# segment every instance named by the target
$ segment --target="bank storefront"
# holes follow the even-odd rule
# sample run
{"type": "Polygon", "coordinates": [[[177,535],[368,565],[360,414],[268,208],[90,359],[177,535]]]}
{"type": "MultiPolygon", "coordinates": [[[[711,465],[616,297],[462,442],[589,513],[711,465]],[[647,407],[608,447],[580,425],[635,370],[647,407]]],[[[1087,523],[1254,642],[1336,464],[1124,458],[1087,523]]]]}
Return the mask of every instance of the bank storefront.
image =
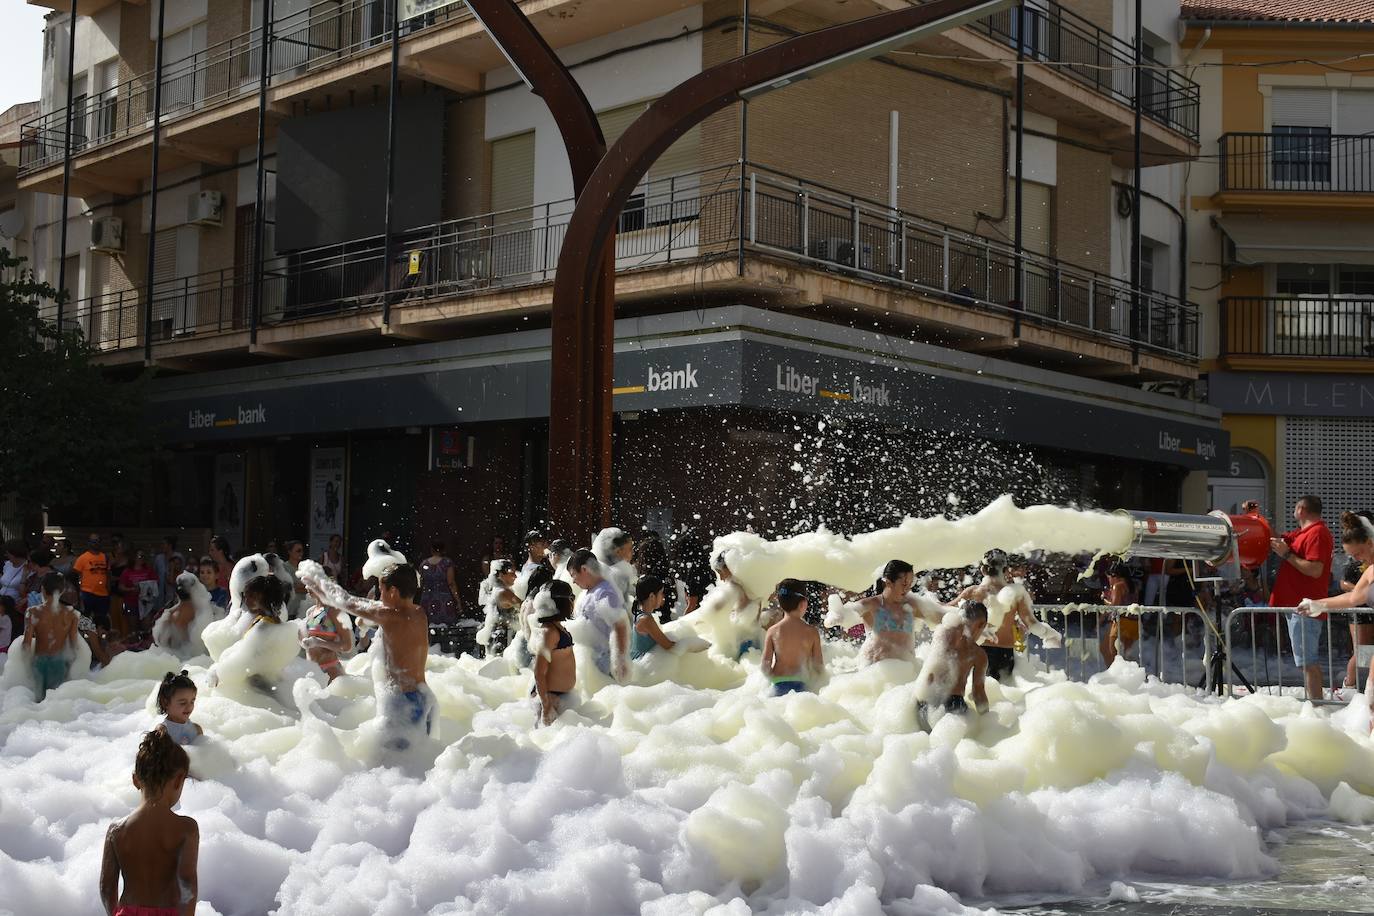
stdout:
{"type": "MultiPolygon", "coordinates": [[[[617,511],[625,525],[664,524],[663,511],[711,525],[720,511],[722,480],[740,480],[756,501],[762,476],[797,499],[802,482],[783,479],[800,458],[824,459],[827,448],[845,448],[838,440],[813,441],[797,431],[815,428],[874,430],[889,438],[901,455],[956,434],[1061,456],[1065,465],[1110,467],[1113,480],[1136,469],[1180,494],[1187,473],[1225,468],[1230,444],[1214,409],[1174,398],[749,307],[735,306],[618,321],[615,369],[617,511]]],[[[281,528],[327,535],[326,517],[359,550],[369,533],[389,529],[402,539],[464,529],[465,519],[493,519],[511,533],[542,512],[550,376],[548,331],[530,331],[198,375],[157,383],[151,398],[152,422],[163,444],[216,466],[214,489],[221,508],[244,519],[243,539],[255,544],[281,528]]],[[[461,535],[479,544],[486,530],[461,535]]],[[[897,461],[892,475],[910,474],[897,461]]]]}

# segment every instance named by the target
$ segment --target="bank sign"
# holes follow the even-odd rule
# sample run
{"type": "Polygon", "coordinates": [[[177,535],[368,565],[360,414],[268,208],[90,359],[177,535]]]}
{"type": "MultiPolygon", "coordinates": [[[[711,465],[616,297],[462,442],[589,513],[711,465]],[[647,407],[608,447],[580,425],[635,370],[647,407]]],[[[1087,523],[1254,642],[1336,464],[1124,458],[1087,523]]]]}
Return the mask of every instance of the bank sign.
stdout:
{"type": "MultiPolygon", "coordinates": [[[[1224,471],[1229,454],[1228,434],[1206,421],[1097,402],[1030,386],[999,384],[973,374],[931,373],[906,363],[746,334],[709,339],[671,338],[661,344],[622,348],[615,354],[613,407],[620,413],[739,405],[760,410],[861,419],[889,425],[927,429],[934,436],[955,432],[1052,448],[1224,471]]],[[[413,426],[435,427],[548,416],[549,362],[545,359],[510,360],[506,354],[489,353],[479,362],[431,360],[411,366],[392,364],[384,376],[371,370],[323,377],[300,373],[278,384],[218,385],[213,394],[179,396],[171,390],[152,399],[150,418],[164,441],[210,441],[413,426]]]]}

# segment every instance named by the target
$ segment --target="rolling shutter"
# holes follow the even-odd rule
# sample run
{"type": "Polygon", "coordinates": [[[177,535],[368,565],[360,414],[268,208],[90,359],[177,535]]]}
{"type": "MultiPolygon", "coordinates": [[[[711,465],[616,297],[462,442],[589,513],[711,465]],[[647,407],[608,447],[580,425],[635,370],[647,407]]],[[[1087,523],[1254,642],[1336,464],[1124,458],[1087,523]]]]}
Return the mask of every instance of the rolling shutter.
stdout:
{"type": "Polygon", "coordinates": [[[1332,118],[1332,95],[1329,89],[1315,89],[1274,87],[1271,99],[1271,126],[1330,127],[1332,118]]]}
{"type": "MultiPolygon", "coordinates": [[[[1024,224],[1023,235],[1023,247],[1025,251],[1048,256],[1052,251],[1053,225],[1053,187],[1044,184],[1027,180],[1022,183],[1024,224]]],[[[1008,185],[1008,210],[1012,218],[1008,223],[1014,227],[1015,179],[1010,179],[1008,185]]]]}
{"type": "Polygon", "coordinates": [[[535,133],[532,131],[495,141],[492,145],[492,210],[501,215],[497,220],[503,223],[528,219],[528,209],[533,206],[534,190],[535,133]]]}

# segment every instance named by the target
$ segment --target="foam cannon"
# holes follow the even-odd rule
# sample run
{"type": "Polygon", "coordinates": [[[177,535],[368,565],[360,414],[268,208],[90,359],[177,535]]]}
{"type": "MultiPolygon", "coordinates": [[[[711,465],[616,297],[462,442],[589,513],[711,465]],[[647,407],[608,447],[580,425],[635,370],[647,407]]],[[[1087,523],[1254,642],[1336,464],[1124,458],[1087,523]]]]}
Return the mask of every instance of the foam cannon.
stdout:
{"type": "Polygon", "coordinates": [[[1118,509],[1117,514],[1130,518],[1133,529],[1132,541],[1126,552],[1130,555],[1206,562],[1219,570],[1231,569],[1239,579],[1239,568],[1256,569],[1269,557],[1272,531],[1267,521],[1256,514],[1230,515],[1218,510],[1206,515],[1154,513],[1118,509]]]}

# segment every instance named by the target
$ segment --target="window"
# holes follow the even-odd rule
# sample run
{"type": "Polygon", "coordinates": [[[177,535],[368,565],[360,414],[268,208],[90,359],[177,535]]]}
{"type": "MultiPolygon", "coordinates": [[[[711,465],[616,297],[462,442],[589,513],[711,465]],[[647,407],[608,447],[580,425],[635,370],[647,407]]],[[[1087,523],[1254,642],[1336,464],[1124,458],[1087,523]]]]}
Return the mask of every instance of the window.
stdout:
{"type": "Polygon", "coordinates": [[[1280,297],[1294,297],[1320,295],[1327,295],[1330,291],[1330,265],[1278,264],[1276,270],[1276,294],[1280,297]]]}
{"type": "Polygon", "coordinates": [[[1331,176],[1331,131],[1329,127],[1274,125],[1273,130],[1273,182],[1278,183],[1329,183],[1331,176]]]}
{"type": "Polygon", "coordinates": [[[1339,265],[1338,270],[1338,277],[1337,290],[1338,294],[1350,296],[1374,297],[1374,265],[1339,265]]]}

